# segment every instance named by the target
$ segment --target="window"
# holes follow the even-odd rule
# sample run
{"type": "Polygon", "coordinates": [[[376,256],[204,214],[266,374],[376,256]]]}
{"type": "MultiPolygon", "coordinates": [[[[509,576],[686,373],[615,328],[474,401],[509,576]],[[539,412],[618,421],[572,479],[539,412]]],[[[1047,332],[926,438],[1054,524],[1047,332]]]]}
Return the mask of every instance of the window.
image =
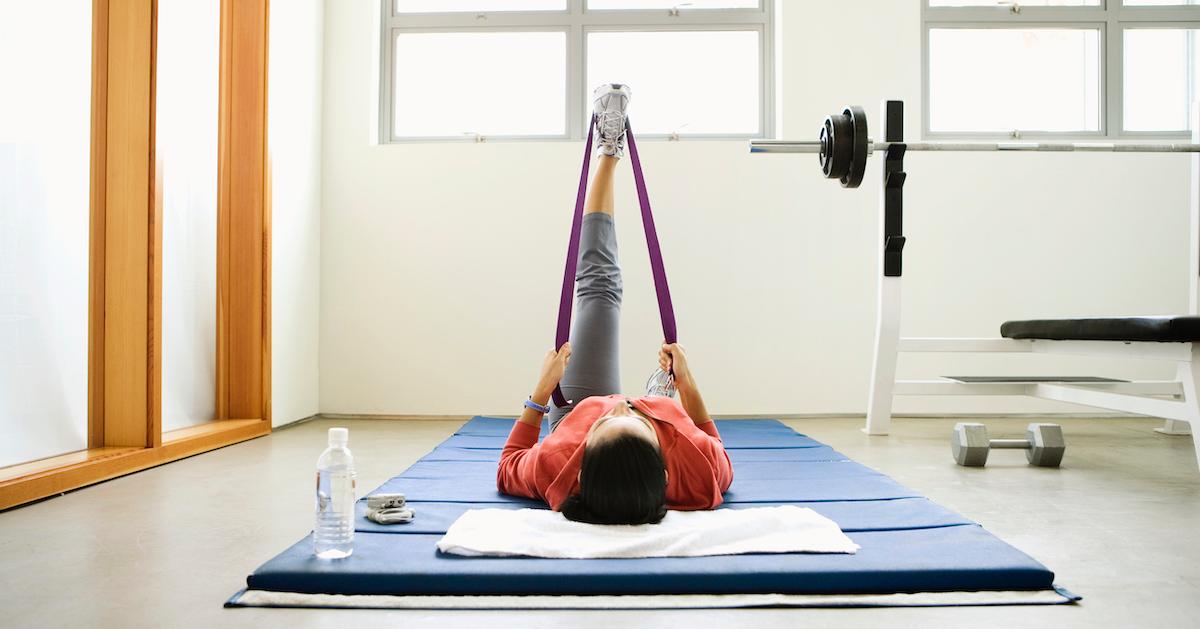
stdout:
{"type": "Polygon", "coordinates": [[[1200,57],[1195,45],[1200,28],[1200,0],[1030,0],[1026,2],[991,0],[927,0],[923,13],[924,49],[924,129],[927,135],[1023,136],[1064,135],[1113,138],[1134,137],[1186,137],[1189,131],[1191,103],[1197,98],[1196,74],[1200,57]]]}
{"type": "Polygon", "coordinates": [[[1129,28],[1124,30],[1124,91],[1123,114],[1124,129],[1130,131],[1159,131],[1189,129],[1190,103],[1196,98],[1193,68],[1197,67],[1196,35],[1198,31],[1194,29],[1164,28],[1129,28]]]}
{"type": "Polygon", "coordinates": [[[610,82],[628,83],[636,95],[630,121],[642,137],[678,138],[732,138],[765,137],[773,131],[773,0],[432,0],[385,0],[382,4],[381,73],[379,136],[382,142],[506,139],[580,139],[586,135],[594,85],[610,82]],[[722,86],[697,99],[696,89],[705,84],[722,86]]]}
{"type": "Polygon", "coordinates": [[[161,182],[163,258],[161,267],[163,303],[162,415],[164,432],[210,421],[215,415],[216,366],[217,172],[218,157],[220,4],[215,0],[158,0],[156,17],[155,156],[161,182]]]}
{"type": "Polygon", "coordinates": [[[513,12],[518,11],[564,11],[567,7],[567,0],[503,0],[499,2],[495,0],[394,0],[394,15],[400,15],[422,13],[445,13],[468,12],[475,13],[493,11],[513,12]]]}
{"type": "Polygon", "coordinates": [[[0,100],[0,435],[0,468],[88,447],[88,383],[89,191],[92,30],[92,1],[73,0],[61,3],[0,2],[0,83],[6,92],[0,100]]]}
{"type": "Polygon", "coordinates": [[[400,137],[451,137],[462,134],[490,136],[494,135],[563,136],[566,132],[566,33],[562,32],[435,32],[400,32],[395,39],[395,85],[397,89],[393,110],[393,132],[400,137]],[[420,63],[406,63],[405,59],[421,59],[420,63]]]}
{"type": "MultiPolygon", "coordinates": [[[[760,121],[759,78],[756,70],[759,59],[758,33],[751,31],[645,31],[641,32],[592,32],[587,37],[588,52],[585,87],[614,82],[627,82],[636,93],[636,119],[631,111],[631,120],[637,121],[637,130],[653,134],[736,134],[750,136],[758,134],[760,121]],[[695,91],[707,85],[721,88],[704,90],[702,99],[695,91]],[[672,51],[669,55],[655,54],[664,50],[672,51]]],[[[584,102],[590,106],[590,98],[584,102]]]]}
{"type": "Polygon", "coordinates": [[[929,82],[931,130],[952,132],[1030,130],[1059,131],[1099,131],[1100,80],[1098,62],[1100,55],[1100,31],[1095,29],[1001,29],[939,28],[929,31],[929,82]]]}
{"type": "Polygon", "coordinates": [[[270,283],[265,274],[271,249],[266,142],[268,0],[209,3],[224,10],[201,17],[192,0],[94,3],[90,0],[45,3],[0,0],[0,84],[8,90],[0,101],[0,432],[9,438],[0,443],[0,510],[271,432],[270,283]],[[196,180],[207,186],[213,173],[217,176],[218,239],[217,385],[211,389],[221,421],[163,432],[163,347],[170,328],[163,321],[188,316],[179,301],[165,309],[164,223],[159,203],[185,205],[175,216],[196,211],[183,193],[196,180]],[[218,137],[218,166],[204,174],[189,167],[205,150],[178,121],[207,110],[218,122],[206,127],[218,137]],[[203,87],[190,92],[200,103],[181,104],[179,76],[220,85],[216,110],[203,87]],[[201,26],[220,26],[205,36],[208,45],[191,38],[166,44],[182,25],[201,26]],[[162,157],[165,171],[155,169],[155,157],[162,157]]]}

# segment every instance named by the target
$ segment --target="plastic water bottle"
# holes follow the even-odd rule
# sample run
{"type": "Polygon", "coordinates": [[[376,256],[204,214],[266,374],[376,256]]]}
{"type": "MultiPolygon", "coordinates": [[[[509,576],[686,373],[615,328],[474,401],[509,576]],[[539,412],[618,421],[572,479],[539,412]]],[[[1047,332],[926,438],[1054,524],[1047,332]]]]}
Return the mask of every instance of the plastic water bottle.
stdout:
{"type": "Polygon", "coordinates": [[[647,382],[646,387],[646,395],[650,396],[675,397],[676,391],[673,375],[660,369],[656,369],[647,382]]]}
{"type": "Polygon", "coordinates": [[[314,553],[318,558],[333,559],[348,557],[353,553],[355,490],[355,473],[353,457],[348,447],[348,428],[335,427],[328,430],[328,447],[320,456],[317,463],[316,496],[316,521],[314,531],[314,553]]]}

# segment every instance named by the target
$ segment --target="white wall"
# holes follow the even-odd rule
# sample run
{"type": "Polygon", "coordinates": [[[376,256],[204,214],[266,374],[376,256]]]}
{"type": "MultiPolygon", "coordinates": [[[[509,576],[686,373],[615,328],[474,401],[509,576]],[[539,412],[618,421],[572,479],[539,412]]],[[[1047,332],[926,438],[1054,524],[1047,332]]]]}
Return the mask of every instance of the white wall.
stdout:
{"type": "MultiPolygon", "coordinates": [[[[320,339],[320,409],[324,412],[403,414],[514,413],[531,388],[542,353],[551,345],[562,262],[582,142],[371,145],[369,128],[375,100],[375,1],[353,0],[326,4],[320,339]]],[[[861,413],[865,410],[873,334],[878,192],[871,184],[851,192],[821,178],[813,156],[750,156],[745,142],[645,142],[641,146],[677,312],[680,333],[713,413],[861,413]]],[[[1179,156],[924,154],[909,159],[904,335],[994,336],[1005,318],[1063,315],[1182,312],[1187,306],[1186,238],[1187,160],[1179,156]]],[[[863,103],[873,115],[881,97],[907,100],[909,138],[920,132],[920,3],[883,0],[829,0],[785,3],[780,17],[782,128],[787,137],[811,139],[823,117],[849,103],[863,103]]],[[[631,178],[624,165],[616,183],[626,292],[622,348],[624,387],[635,393],[652,370],[659,329],[631,178]]],[[[901,376],[1049,370],[1021,368],[1011,356],[946,358],[902,357],[901,376]]],[[[982,400],[901,399],[898,411],[1020,411],[1068,407],[1018,399],[982,400]]],[[[1058,372],[1097,371],[1108,376],[1169,376],[1157,367],[1064,360],[1054,366],[1058,372]]],[[[878,181],[877,164],[871,165],[867,180],[878,181]]]]}
{"type": "Polygon", "coordinates": [[[277,426],[310,416],[318,411],[318,345],[321,171],[322,55],[324,6],[320,0],[294,0],[273,6],[270,28],[269,142],[272,165],[272,398],[273,424],[277,426]]]}

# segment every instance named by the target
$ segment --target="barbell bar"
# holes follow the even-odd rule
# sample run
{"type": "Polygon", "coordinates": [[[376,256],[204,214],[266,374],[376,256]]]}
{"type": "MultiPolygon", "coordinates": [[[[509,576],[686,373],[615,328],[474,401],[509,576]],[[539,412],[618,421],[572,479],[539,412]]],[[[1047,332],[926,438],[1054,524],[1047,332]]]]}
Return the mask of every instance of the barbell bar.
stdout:
{"type": "MultiPolygon", "coordinates": [[[[1000,151],[1088,152],[1178,153],[1200,153],[1200,144],[1186,143],[1090,143],[1086,142],[1068,143],[1012,142],[914,142],[910,143],[868,142],[868,152],[885,151],[891,144],[904,144],[908,151],[992,152],[1000,151]]],[[[797,153],[820,154],[822,145],[817,141],[751,140],[751,153],[797,153]]]]}
{"type": "Polygon", "coordinates": [[[886,152],[893,146],[903,146],[905,151],[986,152],[1015,151],[1046,152],[1186,153],[1200,153],[1200,144],[1190,143],[1053,142],[879,142],[869,139],[867,118],[862,107],[852,106],[844,109],[842,113],[827,117],[819,132],[818,141],[752,140],[751,153],[813,153],[818,155],[822,170],[827,178],[839,179],[845,188],[858,188],[864,175],[867,158],[875,152],[886,152]]]}

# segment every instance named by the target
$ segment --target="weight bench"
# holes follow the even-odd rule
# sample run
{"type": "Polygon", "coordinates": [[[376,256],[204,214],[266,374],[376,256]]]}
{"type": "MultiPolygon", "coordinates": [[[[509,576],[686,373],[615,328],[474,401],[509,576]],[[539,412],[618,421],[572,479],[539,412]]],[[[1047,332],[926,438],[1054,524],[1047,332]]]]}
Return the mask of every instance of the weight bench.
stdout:
{"type": "Polygon", "coordinates": [[[903,101],[884,99],[881,109],[882,142],[870,140],[866,116],[861,108],[851,107],[827,120],[819,142],[752,141],[752,153],[818,152],[825,177],[840,180],[843,187],[856,188],[861,183],[868,156],[881,154],[877,312],[875,346],[865,432],[872,435],[888,435],[894,395],[1021,395],[1163,418],[1167,421],[1159,432],[1171,435],[1192,435],[1200,464],[1200,431],[1191,429],[1200,419],[1200,362],[1196,344],[1200,341],[1200,229],[1200,105],[1192,105],[1192,145],[1113,145],[1002,143],[905,143],[903,101]],[[1191,165],[1189,286],[1190,304],[1188,316],[1110,317],[1008,321],[1002,325],[1000,338],[901,338],[900,331],[903,255],[907,239],[903,231],[904,217],[905,155],[909,151],[1135,151],[1188,153],[1191,165]],[[897,359],[900,352],[941,352],[1062,354],[1176,362],[1178,375],[1174,380],[1129,382],[1089,377],[950,377],[931,380],[895,381],[897,359]]]}
{"type": "MultiPolygon", "coordinates": [[[[899,338],[897,345],[898,352],[1006,352],[1113,357],[1176,362],[1177,379],[1166,381],[1124,381],[1101,378],[1005,377],[994,378],[950,377],[933,380],[905,380],[893,382],[887,402],[890,407],[890,395],[1021,395],[1164,418],[1167,422],[1158,432],[1174,435],[1190,435],[1189,425],[1200,419],[1200,397],[1196,396],[1200,368],[1195,345],[1200,341],[1200,316],[1160,316],[1156,317],[1118,317],[1008,321],[1001,326],[1001,338],[899,338]]],[[[884,414],[868,415],[867,433],[887,434],[889,416],[884,414]]],[[[872,401],[883,403],[883,386],[876,380],[872,401]]],[[[1200,440],[1196,440],[1197,454],[1200,459],[1200,440]]]]}

